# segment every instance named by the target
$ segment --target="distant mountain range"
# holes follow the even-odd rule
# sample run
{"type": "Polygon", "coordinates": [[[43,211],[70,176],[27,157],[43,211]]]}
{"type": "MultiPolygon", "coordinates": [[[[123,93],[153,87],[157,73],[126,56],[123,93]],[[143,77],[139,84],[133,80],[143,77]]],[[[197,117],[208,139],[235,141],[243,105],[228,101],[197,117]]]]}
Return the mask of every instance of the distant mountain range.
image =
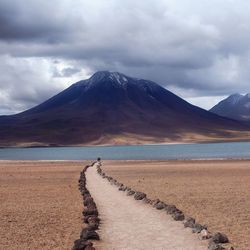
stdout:
{"type": "Polygon", "coordinates": [[[221,116],[241,121],[249,121],[250,123],[250,94],[243,95],[239,94],[233,94],[228,97],[220,102],[211,109],[209,110],[212,112],[221,116]]]}
{"type": "Polygon", "coordinates": [[[249,138],[249,127],[235,121],[224,118],[190,104],[159,85],[151,81],[129,77],[123,74],[115,72],[102,71],[95,73],[91,78],[76,83],[52,98],[37,106],[21,113],[14,115],[0,117],[0,146],[52,146],[75,145],[119,144],[131,144],[177,142],[211,141],[218,140],[236,140],[249,138]]]}

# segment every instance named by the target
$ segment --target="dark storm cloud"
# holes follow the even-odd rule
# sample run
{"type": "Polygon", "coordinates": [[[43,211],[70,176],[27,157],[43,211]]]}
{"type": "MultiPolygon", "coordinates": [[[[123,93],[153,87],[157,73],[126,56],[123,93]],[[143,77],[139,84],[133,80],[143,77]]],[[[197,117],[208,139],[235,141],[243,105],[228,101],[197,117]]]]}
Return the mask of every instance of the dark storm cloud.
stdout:
{"type": "Polygon", "coordinates": [[[49,1],[35,0],[0,0],[0,100],[6,108],[6,104],[26,108],[37,103],[55,93],[74,81],[79,80],[98,70],[120,71],[131,76],[150,79],[160,83],[185,97],[225,95],[235,92],[249,92],[250,43],[249,12],[250,4],[242,0],[238,0],[237,5],[231,0],[212,0],[208,1],[188,0],[162,0],[156,1],[150,0],[138,1],[126,0],[122,1],[114,0],[105,1],[101,0],[53,0],[49,1]]]}
{"type": "Polygon", "coordinates": [[[53,44],[60,43],[61,39],[65,40],[69,39],[68,34],[75,30],[77,20],[74,20],[74,18],[70,18],[70,15],[61,14],[61,11],[64,11],[64,7],[66,8],[68,4],[60,4],[60,1],[56,0],[51,1],[31,0],[22,1],[16,0],[6,1],[8,0],[0,0],[0,39],[14,42],[23,41],[30,42],[35,40],[37,43],[40,39],[44,43],[49,43],[53,44]]]}

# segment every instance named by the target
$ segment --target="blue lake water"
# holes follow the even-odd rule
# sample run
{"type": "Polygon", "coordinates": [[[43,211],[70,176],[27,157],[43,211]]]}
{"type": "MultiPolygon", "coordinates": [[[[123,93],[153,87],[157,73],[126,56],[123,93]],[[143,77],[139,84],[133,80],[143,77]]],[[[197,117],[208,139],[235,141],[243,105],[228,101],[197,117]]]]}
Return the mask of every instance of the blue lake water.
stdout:
{"type": "Polygon", "coordinates": [[[100,157],[103,159],[112,159],[121,160],[119,159],[150,160],[185,159],[205,159],[228,158],[233,159],[250,158],[250,142],[237,142],[233,143],[220,143],[198,144],[153,145],[118,146],[101,146],[79,147],[62,147],[40,148],[12,148],[0,149],[0,159],[5,160],[85,160],[83,159],[91,160],[100,157]]]}

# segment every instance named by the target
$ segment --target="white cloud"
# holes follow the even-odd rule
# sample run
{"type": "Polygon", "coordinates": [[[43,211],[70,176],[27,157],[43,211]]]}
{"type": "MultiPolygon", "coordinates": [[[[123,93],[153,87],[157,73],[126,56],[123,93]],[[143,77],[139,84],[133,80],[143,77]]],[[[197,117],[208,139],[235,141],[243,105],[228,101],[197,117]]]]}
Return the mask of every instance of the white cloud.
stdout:
{"type": "Polygon", "coordinates": [[[75,82],[88,76],[87,72],[83,70],[80,71],[75,74],[68,77],[53,77],[54,71],[62,72],[70,67],[69,65],[59,61],[55,61],[51,59],[43,58],[14,58],[6,55],[0,57],[1,80],[0,83],[0,110],[1,114],[5,114],[19,112],[31,107],[44,101],[72,84],[71,80],[75,82]]]}
{"type": "Polygon", "coordinates": [[[192,104],[196,106],[202,107],[204,109],[209,110],[219,102],[227,97],[228,96],[212,96],[214,97],[208,96],[202,96],[204,97],[199,97],[187,98],[186,100],[192,104]]]}

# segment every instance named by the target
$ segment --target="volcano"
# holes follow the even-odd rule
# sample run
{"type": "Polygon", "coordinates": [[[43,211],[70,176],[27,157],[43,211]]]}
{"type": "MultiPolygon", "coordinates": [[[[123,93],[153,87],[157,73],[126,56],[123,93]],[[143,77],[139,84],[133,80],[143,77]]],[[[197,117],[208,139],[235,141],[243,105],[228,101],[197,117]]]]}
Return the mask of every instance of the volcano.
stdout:
{"type": "Polygon", "coordinates": [[[245,139],[248,134],[249,127],[238,122],[217,115],[192,105],[159,85],[151,81],[129,77],[123,74],[115,72],[101,71],[86,80],[79,81],[60,93],[39,105],[16,115],[0,116],[0,146],[49,146],[84,145],[115,144],[130,144],[201,141],[222,140],[228,139],[234,140],[240,137],[245,139]]]}

